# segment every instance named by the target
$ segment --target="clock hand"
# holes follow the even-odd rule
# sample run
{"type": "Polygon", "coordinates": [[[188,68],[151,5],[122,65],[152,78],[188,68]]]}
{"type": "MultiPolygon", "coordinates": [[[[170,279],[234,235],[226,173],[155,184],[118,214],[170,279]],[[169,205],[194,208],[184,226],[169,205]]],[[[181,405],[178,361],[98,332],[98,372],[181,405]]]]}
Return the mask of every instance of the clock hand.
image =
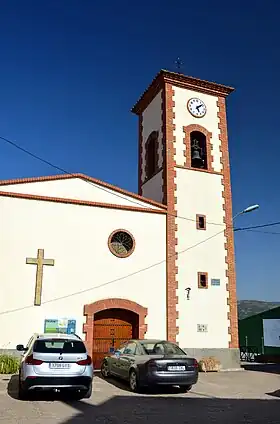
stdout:
{"type": "Polygon", "coordinates": [[[201,104],[197,106],[196,107],[197,111],[201,106],[202,108],[202,104],[201,104]]]}

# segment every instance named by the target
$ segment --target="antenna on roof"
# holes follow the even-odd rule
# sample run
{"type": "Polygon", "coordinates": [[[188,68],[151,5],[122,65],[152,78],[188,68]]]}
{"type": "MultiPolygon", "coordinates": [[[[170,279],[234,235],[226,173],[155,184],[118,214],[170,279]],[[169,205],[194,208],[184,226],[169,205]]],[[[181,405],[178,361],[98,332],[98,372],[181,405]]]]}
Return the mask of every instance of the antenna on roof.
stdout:
{"type": "Polygon", "coordinates": [[[176,68],[179,72],[180,71],[183,65],[183,62],[182,61],[178,56],[175,62],[176,68]]]}

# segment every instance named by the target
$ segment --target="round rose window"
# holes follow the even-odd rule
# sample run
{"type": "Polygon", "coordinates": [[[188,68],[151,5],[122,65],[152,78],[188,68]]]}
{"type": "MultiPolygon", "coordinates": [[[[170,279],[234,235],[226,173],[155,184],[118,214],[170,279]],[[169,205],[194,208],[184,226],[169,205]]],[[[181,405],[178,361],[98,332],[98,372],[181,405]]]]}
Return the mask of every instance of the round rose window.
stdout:
{"type": "Polygon", "coordinates": [[[116,256],[122,258],[130,256],[134,250],[135,246],[135,242],[133,237],[128,231],[124,230],[115,230],[110,236],[108,242],[109,248],[112,253],[116,256]]]}

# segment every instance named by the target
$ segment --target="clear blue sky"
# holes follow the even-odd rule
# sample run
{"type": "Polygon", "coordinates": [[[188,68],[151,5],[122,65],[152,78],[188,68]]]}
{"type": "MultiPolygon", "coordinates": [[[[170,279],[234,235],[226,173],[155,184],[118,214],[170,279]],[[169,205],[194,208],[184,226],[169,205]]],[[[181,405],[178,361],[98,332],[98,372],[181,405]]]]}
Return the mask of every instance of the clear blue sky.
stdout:
{"type": "MultiPolygon", "coordinates": [[[[0,135],[12,139],[24,147],[71,172],[82,172],[130,190],[137,191],[137,118],[130,113],[130,108],[158,71],[162,68],[173,70],[175,58],[179,55],[184,63],[183,73],[234,86],[237,90],[228,98],[228,113],[234,208],[235,213],[252,203],[260,203],[260,210],[239,218],[238,227],[280,220],[279,173],[278,157],[280,153],[279,124],[279,79],[280,67],[279,44],[280,40],[279,25],[280,4],[275,1],[233,2],[202,0],[198,3],[185,1],[171,1],[113,2],[86,0],[2,0],[0,19],[0,135]]],[[[280,300],[279,259],[280,236],[253,232],[236,233],[238,297],[244,299],[280,300]]],[[[0,179],[53,174],[58,172],[0,141],[0,179]]],[[[280,232],[280,226],[269,229],[280,232]]]]}

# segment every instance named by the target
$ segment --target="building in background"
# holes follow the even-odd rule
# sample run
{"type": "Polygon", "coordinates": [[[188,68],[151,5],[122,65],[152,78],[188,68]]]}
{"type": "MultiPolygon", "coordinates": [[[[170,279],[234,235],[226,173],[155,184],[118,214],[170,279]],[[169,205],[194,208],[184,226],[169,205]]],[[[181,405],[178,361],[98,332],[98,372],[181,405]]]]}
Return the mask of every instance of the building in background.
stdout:
{"type": "Polygon", "coordinates": [[[31,333],[53,328],[62,332],[76,332],[84,338],[97,366],[108,351],[131,337],[161,338],[176,342],[194,356],[215,355],[226,368],[238,367],[239,353],[231,187],[225,98],[234,90],[229,87],[162,70],[134,106],[132,111],[139,116],[139,195],[134,194],[84,175],[62,175],[0,182],[0,277],[3,296],[0,300],[0,348],[11,349],[27,340],[31,333]]]}
{"type": "Polygon", "coordinates": [[[280,361],[280,306],[261,313],[239,320],[239,340],[241,351],[250,353],[254,355],[258,354],[263,356],[268,360],[275,356],[279,356],[279,363],[280,361]]]}

